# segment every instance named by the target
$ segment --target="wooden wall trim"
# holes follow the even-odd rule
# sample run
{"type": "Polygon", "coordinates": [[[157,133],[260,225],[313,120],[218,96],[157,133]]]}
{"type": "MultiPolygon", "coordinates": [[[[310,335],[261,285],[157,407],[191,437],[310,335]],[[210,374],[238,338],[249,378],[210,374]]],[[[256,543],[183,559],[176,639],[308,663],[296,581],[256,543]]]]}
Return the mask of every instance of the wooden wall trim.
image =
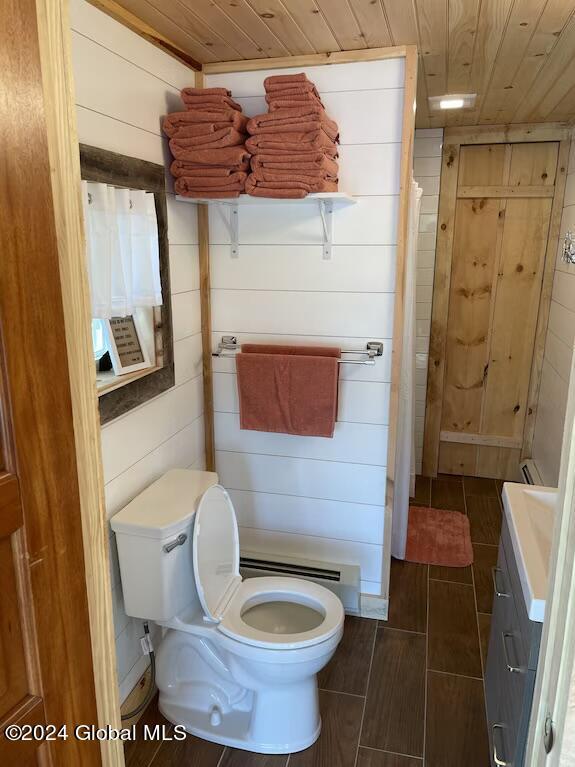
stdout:
{"type": "MultiPolygon", "coordinates": [[[[197,204],[197,215],[199,250],[200,295],[201,309],[202,361],[204,408],[204,437],[206,470],[215,472],[215,454],[212,353],[210,256],[209,235],[209,206],[205,204],[197,204]]],[[[195,80],[196,87],[204,87],[204,73],[196,73],[195,80]]]]}
{"type": "Polygon", "coordinates": [[[411,50],[416,51],[416,46],[402,46],[335,52],[273,58],[255,59],[208,63],[203,65],[202,70],[204,74],[220,74],[225,73],[313,66],[348,63],[396,58],[409,58],[411,50]]]}
{"type": "Polygon", "coordinates": [[[439,438],[441,427],[442,403],[445,369],[445,357],[446,349],[452,250],[453,243],[459,162],[459,145],[445,142],[443,146],[434,280],[427,385],[422,470],[423,476],[436,476],[439,457],[439,438]]]}
{"type": "Polygon", "coordinates": [[[92,5],[105,13],[126,27],[183,64],[198,72],[202,65],[172,41],[122,6],[114,0],[86,0],[92,5]]]}
{"type": "MultiPolygon", "coordinates": [[[[84,548],[85,573],[88,604],[98,719],[100,725],[120,726],[120,714],[108,547],[108,525],[105,513],[103,471],[101,462],[100,429],[90,329],[90,300],[85,258],[85,247],[80,186],[80,166],[72,74],[68,9],[66,0],[37,0],[38,27],[40,46],[49,153],[52,176],[52,192],[59,256],[60,278],[71,395],[75,447],[84,548]]],[[[121,741],[100,741],[102,765],[120,767],[125,763],[121,741]]]]}
{"type": "Polygon", "coordinates": [[[534,437],[538,402],[540,389],[548,322],[552,296],[557,250],[560,231],[571,144],[570,138],[561,141],[559,145],[558,159],[553,198],[546,250],[538,316],[534,344],[534,352],[532,362],[522,447],[522,459],[531,457],[534,437]]]}
{"type": "Polygon", "coordinates": [[[387,596],[389,592],[391,553],[392,522],[395,492],[395,474],[397,447],[397,429],[405,308],[405,271],[409,233],[409,220],[411,189],[413,174],[413,151],[415,127],[415,109],[418,65],[417,50],[415,46],[405,46],[405,71],[402,128],[402,145],[400,171],[399,213],[396,256],[394,313],[392,350],[388,440],[387,450],[385,523],[384,530],[382,576],[382,595],[387,596]]]}
{"type": "Polygon", "coordinates": [[[510,143],[556,141],[569,140],[573,126],[565,122],[557,123],[533,123],[498,125],[481,125],[470,127],[449,127],[444,129],[444,143],[452,145],[494,143],[510,143]]]}

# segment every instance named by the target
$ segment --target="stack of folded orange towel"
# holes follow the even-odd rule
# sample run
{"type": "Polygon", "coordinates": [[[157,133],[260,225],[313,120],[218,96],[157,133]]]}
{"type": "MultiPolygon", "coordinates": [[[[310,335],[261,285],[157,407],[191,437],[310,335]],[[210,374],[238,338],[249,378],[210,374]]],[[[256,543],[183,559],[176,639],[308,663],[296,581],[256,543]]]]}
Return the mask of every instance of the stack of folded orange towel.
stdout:
{"type": "Polygon", "coordinates": [[[241,106],[230,97],[230,91],[223,88],[184,88],[180,94],[187,110],[167,115],[164,119],[163,130],[170,139],[169,145],[174,158],[170,169],[175,181],[176,194],[193,197],[212,198],[237,197],[244,190],[249,168],[249,154],[245,147],[247,118],[242,114],[241,106]]]}
{"type": "Polygon", "coordinates": [[[252,171],[246,182],[246,192],[253,196],[287,198],[302,198],[313,192],[336,192],[338,187],[337,145],[339,138],[337,124],[328,117],[315,85],[302,74],[271,76],[264,81],[269,112],[249,119],[247,126],[250,137],[246,143],[247,150],[252,154],[251,165],[252,171]]]}

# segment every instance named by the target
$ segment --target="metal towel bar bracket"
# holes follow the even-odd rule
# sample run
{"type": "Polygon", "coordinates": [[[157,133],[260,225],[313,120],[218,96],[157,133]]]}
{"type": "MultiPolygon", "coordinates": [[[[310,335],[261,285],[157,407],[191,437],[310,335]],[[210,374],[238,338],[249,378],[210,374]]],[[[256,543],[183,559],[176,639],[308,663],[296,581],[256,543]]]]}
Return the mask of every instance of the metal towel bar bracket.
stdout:
{"type": "MultiPolygon", "coordinates": [[[[348,364],[375,365],[375,358],[383,355],[383,342],[369,341],[364,349],[359,349],[341,350],[341,354],[362,355],[367,356],[367,359],[356,360],[350,359],[338,359],[338,364],[348,364]]],[[[221,338],[216,351],[211,354],[215,357],[226,357],[233,358],[238,351],[240,351],[240,347],[235,336],[230,336],[226,335],[221,338]]]]}

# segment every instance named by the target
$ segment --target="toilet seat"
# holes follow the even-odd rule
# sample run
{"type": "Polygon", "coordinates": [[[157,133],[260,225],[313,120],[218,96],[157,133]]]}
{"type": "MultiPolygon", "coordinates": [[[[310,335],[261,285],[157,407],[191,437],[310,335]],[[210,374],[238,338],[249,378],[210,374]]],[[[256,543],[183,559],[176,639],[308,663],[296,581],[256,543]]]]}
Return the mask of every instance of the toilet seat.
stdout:
{"type": "Polygon", "coordinates": [[[270,649],[296,649],[318,644],[331,638],[341,630],[344,614],[340,600],[329,590],[315,583],[293,578],[271,577],[253,578],[243,581],[239,572],[239,536],[234,507],[226,490],[221,485],[212,485],[202,496],[197,509],[193,535],[193,567],[198,596],[207,620],[218,625],[218,629],[227,636],[245,644],[270,649]],[[243,616],[252,608],[262,606],[265,623],[267,603],[270,615],[274,609],[284,626],[275,631],[267,631],[259,625],[251,625],[243,616]],[[302,616],[311,617],[311,626],[302,630],[298,625],[305,626],[306,621],[302,616]],[[289,605],[284,616],[277,602],[284,602],[289,605]],[[295,629],[290,631],[290,620],[295,629]]]}
{"type": "Polygon", "coordinates": [[[325,642],[340,631],[343,619],[343,610],[340,600],[329,590],[312,582],[286,577],[259,577],[242,581],[226,608],[218,625],[218,629],[227,636],[249,645],[271,649],[296,649],[325,642]],[[278,633],[262,630],[246,623],[242,616],[251,607],[273,602],[284,602],[307,607],[319,613],[319,624],[309,630],[292,633],[278,633]]]}

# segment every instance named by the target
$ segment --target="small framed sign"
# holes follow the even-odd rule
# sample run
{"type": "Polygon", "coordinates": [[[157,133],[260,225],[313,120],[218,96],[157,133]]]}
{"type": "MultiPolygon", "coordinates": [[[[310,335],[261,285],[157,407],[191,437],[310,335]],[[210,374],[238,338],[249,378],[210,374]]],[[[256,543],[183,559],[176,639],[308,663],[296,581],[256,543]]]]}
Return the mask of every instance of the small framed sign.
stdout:
{"type": "Polygon", "coordinates": [[[133,315],[123,317],[114,317],[107,321],[107,326],[110,354],[115,375],[121,375],[141,370],[152,366],[148,352],[138,332],[137,323],[133,315]]]}

